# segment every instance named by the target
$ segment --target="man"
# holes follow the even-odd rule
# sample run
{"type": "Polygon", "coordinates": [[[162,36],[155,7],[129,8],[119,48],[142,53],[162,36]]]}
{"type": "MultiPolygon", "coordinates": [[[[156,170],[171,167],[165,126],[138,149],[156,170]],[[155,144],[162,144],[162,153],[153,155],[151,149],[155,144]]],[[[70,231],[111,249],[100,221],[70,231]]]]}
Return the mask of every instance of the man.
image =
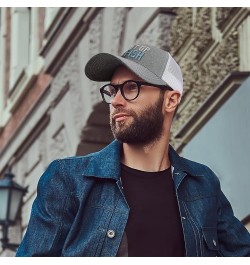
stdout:
{"type": "Polygon", "coordinates": [[[183,92],[183,83],[181,69],[168,52],[149,45],[135,45],[120,57],[103,53],[95,55],[86,65],[85,72],[90,79],[97,81],[110,81],[100,89],[104,101],[110,105],[110,122],[112,131],[116,140],[99,152],[80,157],[67,158],[52,162],[39,181],[36,198],[34,202],[27,231],[16,255],[19,256],[166,256],[250,256],[250,235],[240,221],[235,218],[231,206],[221,191],[219,180],[208,167],[180,157],[169,144],[170,127],[183,92]]]}

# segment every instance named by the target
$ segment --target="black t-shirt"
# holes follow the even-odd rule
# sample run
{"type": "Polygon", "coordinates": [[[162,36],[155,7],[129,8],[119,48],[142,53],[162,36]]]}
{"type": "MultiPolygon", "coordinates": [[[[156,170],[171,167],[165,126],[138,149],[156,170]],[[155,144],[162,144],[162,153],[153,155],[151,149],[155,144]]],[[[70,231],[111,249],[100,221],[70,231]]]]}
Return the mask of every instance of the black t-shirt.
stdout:
{"type": "Polygon", "coordinates": [[[133,257],[170,257],[185,256],[185,251],[183,234],[180,215],[171,172],[171,168],[158,172],[147,172],[134,169],[121,164],[121,177],[123,189],[126,199],[130,207],[130,213],[125,231],[127,239],[128,256],[133,257]]]}

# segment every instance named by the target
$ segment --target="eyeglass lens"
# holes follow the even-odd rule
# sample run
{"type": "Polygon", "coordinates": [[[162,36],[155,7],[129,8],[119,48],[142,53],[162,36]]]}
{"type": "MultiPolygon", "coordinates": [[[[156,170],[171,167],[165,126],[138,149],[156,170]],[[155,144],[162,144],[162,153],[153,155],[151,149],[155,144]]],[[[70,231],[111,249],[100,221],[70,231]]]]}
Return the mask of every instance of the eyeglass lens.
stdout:
{"type": "Polygon", "coordinates": [[[121,93],[126,100],[131,100],[135,99],[138,95],[139,89],[137,83],[133,81],[129,81],[119,85],[120,86],[114,86],[110,84],[105,86],[102,91],[104,100],[108,103],[112,102],[111,101],[116,95],[118,91],[118,87],[120,88],[121,93]]]}

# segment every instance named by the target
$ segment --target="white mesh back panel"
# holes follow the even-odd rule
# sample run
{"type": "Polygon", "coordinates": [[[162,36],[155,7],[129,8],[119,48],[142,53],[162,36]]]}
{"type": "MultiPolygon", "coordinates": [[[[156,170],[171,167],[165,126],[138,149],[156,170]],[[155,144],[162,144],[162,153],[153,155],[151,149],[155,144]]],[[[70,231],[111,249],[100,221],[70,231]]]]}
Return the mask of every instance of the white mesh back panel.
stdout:
{"type": "Polygon", "coordinates": [[[179,66],[171,56],[172,55],[169,55],[169,59],[164,72],[163,73],[162,79],[169,84],[169,86],[173,88],[175,90],[179,91],[181,94],[182,96],[183,90],[183,82],[181,70],[179,66]]]}

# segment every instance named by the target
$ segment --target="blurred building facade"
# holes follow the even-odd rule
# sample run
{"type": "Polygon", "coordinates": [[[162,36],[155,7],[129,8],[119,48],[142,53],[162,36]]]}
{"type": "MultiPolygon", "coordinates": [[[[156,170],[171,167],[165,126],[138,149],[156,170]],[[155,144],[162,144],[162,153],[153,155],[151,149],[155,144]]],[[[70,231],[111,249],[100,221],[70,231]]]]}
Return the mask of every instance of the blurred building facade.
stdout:
{"type": "MultiPolygon", "coordinates": [[[[250,129],[249,117],[250,113],[250,9],[246,8],[125,8],[32,8],[0,8],[0,177],[10,165],[18,183],[24,186],[29,185],[29,191],[25,198],[18,225],[11,228],[9,235],[11,242],[19,243],[26,229],[30,214],[31,206],[36,195],[37,182],[52,160],[68,156],[81,155],[98,150],[108,144],[113,138],[109,128],[108,107],[102,103],[99,91],[100,84],[88,80],[84,73],[84,67],[89,58],[99,52],[111,52],[119,55],[135,43],[147,43],[170,51],[182,68],[184,77],[184,95],[173,125],[171,143],[179,153],[189,158],[209,165],[218,175],[221,181],[222,188],[232,203],[236,215],[250,231],[250,195],[249,191],[250,181],[250,145],[248,141],[250,129]]],[[[0,256],[12,256],[16,253],[0,250],[0,256]]]]}

